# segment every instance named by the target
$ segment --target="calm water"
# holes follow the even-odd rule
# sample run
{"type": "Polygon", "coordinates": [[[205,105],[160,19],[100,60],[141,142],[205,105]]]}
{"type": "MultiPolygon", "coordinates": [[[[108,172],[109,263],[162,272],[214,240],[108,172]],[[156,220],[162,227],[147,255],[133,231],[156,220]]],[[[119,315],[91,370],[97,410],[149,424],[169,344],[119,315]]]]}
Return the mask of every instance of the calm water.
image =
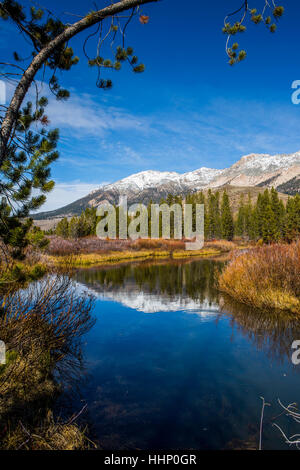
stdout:
{"type": "MultiPolygon", "coordinates": [[[[262,395],[273,406],[266,408],[263,445],[265,449],[287,448],[277,430],[272,425],[272,418],[281,412],[277,397],[285,404],[297,401],[299,395],[300,369],[291,364],[291,344],[294,339],[300,339],[300,322],[248,310],[225,299],[214,288],[214,273],[222,264],[208,260],[184,263],[154,264],[145,263],[104,269],[91,269],[78,272],[77,282],[96,296],[95,325],[85,337],[84,356],[86,361],[87,377],[80,391],[83,402],[87,402],[92,431],[105,449],[210,449],[257,447],[262,395]]],[[[282,425],[286,432],[292,434],[299,429],[284,416],[275,421],[282,425]]],[[[81,406],[78,398],[77,407],[81,406]]]]}

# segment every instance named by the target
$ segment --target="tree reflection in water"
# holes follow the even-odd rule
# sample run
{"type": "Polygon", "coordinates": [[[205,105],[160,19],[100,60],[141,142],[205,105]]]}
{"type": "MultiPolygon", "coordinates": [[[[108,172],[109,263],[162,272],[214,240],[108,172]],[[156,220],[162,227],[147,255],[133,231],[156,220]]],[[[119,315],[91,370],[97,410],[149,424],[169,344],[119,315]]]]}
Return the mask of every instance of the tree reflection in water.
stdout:
{"type": "Polygon", "coordinates": [[[291,344],[294,340],[300,338],[300,321],[295,315],[270,311],[257,311],[235,301],[228,296],[221,293],[217,290],[216,278],[226,263],[207,259],[203,260],[176,262],[146,262],[116,266],[105,268],[96,268],[81,270],[76,273],[76,279],[80,282],[99,292],[110,292],[122,290],[124,292],[137,291],[156,295],[167,301],[179,296],[183,299],[190,299],[197,302],[200,306],[205,303],[218,305],[219,317],[228,316],[233,331],[236,329],[249,339],[257,348],[265,351],[271,358],[282,361],[292,356],[291,344]]]}

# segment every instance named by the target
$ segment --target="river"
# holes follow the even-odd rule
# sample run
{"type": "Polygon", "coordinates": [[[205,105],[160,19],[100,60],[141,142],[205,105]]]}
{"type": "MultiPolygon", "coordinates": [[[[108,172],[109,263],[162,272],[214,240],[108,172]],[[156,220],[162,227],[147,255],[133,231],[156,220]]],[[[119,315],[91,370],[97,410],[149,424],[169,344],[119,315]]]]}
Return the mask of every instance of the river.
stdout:
{"type": "Polygon", "coordinates": [[[292,342],[300,337],[300,323],[294,318],[255,311],[231,301],[216,290],[216,274],[222,267],[222,262],[204,259],[199,261],[151,263],[147,262],[110,267],[80,270],[76,274],[77,288],[86,290],[96,296],[94,315],[96,322],[84,339],[83,353],[86,367],[86,377],[81,383],[78,398],[73,399],[76,409],[86,402],[91,431],[103,449],[225,449],[258,448],[262,396],[270,405],[264,410],[263,449],[288,449],[278,429],[271,425],[275,421],[289,435],[300,431],[300,425],[283,416],[276,418],[282,411],[277,398],[285,404],[297,401],[299,396],[300,368],[291,364],[292,342]]]}

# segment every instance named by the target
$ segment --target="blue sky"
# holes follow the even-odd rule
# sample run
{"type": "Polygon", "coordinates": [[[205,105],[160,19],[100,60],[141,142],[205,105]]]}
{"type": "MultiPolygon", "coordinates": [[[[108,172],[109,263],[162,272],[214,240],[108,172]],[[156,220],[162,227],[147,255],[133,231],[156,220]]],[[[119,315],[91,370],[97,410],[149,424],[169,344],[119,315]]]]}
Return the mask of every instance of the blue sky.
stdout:
{"type": "MultiPolygon", "coordinates": [[[[92,189],[106,182],[112,182],[136,172],[151,169],[165,171],[187,172],[202,167],[224,168],[231,165],[243,155],[251,153],[286,153],[300,150],[300,107],[291,103],[291,83],[300,78],[300,59],[298,55],[300,7],[299,2],[280,1],[286,8],[286,13],[279,23],[277,32],[274,36],[263,27],[249,24],[247,33],[239,36],[238,41],[248,54],[246,61],[234,67],[228,66],[225,51],[225,37],[221,32],[224,16],[239,7],[242,0],[218,0],[206,3],[193,0],[184,4],[181,0],[163,0],[143,7],[143,13],[150,16],[149,24],[142,26],[136,18],[127,30],[126,40],[146,66],[146,71],[141,75],[134,74],[125,66],[121,71],[108,74],[115,86],[109,91],[99,90],[95,85],[96,71],[88,67],[81,47],[87,33],[82,34],[70,43],[81,60],[79,64],[61,76],[61,82],[71,90],[71,99],[65,104],[51,99],[47,113],[53,126],[60,128],[60,159],[53,165],[52,173],[57,185],[43,209],[54,209],[83,196],[92,189]],[[189,10],[184,12],[183,5],[189,10]]],[[[79,15],[95,8],[91,2],[45,0],[41,3],[69,22],[75,21],[76,17],[64,15],[66,11],[79,15]]],[[[2,23],[0,48],[2,57],[8,58],[11,50],[8,43],[19,51],[23,50],[23,40],[8,23],[2,23]]],[[[90,41],[88,48],[92,57],[96,48],[96,41],[90,41]]],[[[253,0],[253,6],[261,6],[265,0],[253,0]]],[[[46,85],[43,94],[49,94],[46,85]]],[[[101,0],[98,6],[107,4],[101,0]]],[[[33,2],[25,1],[29,6],[33,2]]]]}

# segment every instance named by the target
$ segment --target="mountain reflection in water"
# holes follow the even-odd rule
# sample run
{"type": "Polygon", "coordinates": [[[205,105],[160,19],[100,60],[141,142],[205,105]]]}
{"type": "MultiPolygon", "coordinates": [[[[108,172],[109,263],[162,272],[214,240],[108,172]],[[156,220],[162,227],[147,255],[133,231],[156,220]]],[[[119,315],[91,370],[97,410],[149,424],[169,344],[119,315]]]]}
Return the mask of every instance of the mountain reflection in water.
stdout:
{"type": "MultiPolygon", "coordinates": [[[[247,448],[256,446],[261,402],[260,395],[273,404],[266,412],[264,448],[286,448],[282,440],[272,425],[272,417],[280,412],[277,402],[278,396],[285,404],[297,400],[300,381],[298,370],[291,362],[291,343],[300,337],[300,324],[296,317],[256,311],[234,302],[216,289],[216,276],[223,266],[222,262],[203,259],[199,261],[156,263],[147,262],[110,267],[81,270],[76,273],[76,280],[81,288],[86,288],[96,296],[96,325],[88,335],[85,354],[89,376],[81,394],[88,402],[93,429],[102,446],[108,449],[143,448],[162,449],[247,448]]],[[[294,432],[299,431],[295,424],[282,423],[294,432]]]]}

